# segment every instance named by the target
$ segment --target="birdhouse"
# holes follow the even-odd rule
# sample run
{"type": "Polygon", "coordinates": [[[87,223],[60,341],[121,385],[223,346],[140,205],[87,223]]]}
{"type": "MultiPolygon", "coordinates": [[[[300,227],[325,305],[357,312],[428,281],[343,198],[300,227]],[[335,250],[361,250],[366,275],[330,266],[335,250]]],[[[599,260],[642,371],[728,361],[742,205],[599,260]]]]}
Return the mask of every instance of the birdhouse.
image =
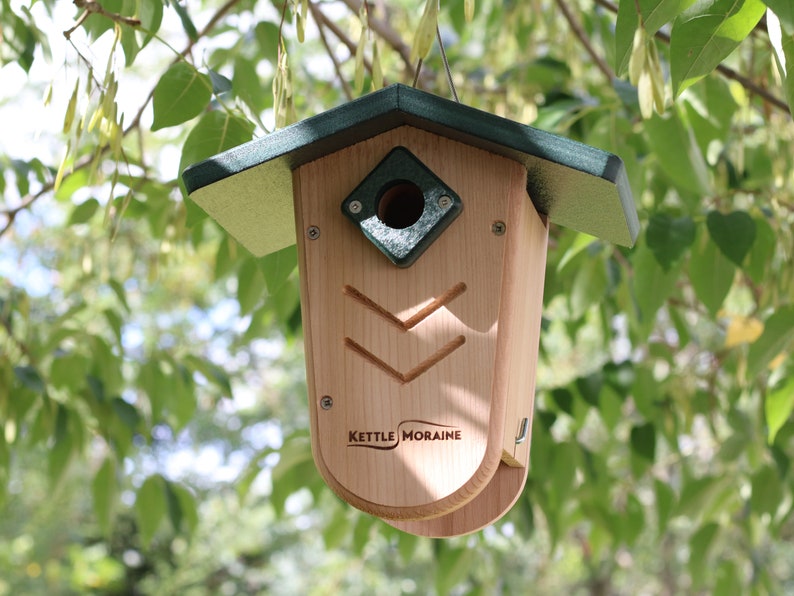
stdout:
{"type": "Polygon", "coordinates": [[[615,155],[401,85],[394,85],[228,151],[188,168],[182,176],[190,197],[254,255],[262,256],[297,242],[313,455],[324,480],[344,501],[405,531],[425,536],[453,536],[480,530],[503,515],[519,497],[527,476],[549,221],[621,244],[632,245],[639,227],[623,164],[615,155]]]}

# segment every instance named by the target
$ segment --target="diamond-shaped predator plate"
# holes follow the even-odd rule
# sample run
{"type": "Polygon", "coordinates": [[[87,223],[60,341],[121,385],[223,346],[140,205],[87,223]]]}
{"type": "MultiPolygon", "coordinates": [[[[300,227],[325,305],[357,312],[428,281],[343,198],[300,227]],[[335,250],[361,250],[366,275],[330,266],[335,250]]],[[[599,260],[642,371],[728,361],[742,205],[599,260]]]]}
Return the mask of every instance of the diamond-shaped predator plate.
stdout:
{"type": "Polygon", "coordinates": [[[459,196],[409,151],[403,147],[396,147],[380,162],[342,203],[342,211],[380,251],[399,267],[409,267],[460,213],[463,206],[459,196]]]}

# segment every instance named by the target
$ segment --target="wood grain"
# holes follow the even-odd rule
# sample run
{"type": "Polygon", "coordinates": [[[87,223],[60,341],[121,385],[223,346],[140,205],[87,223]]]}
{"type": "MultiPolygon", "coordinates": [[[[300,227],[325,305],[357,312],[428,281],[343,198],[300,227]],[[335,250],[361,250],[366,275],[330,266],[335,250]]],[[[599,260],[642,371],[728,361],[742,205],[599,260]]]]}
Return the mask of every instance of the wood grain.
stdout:
{"type": "Polygon", "coordinates": [[[389,520],[424,520],[447,515],[476,499],[507,461],[525,476],[526,454],[515,446],[515,434],[521,417],[531,417],[547,230],[526,195],[526,170],[517,162],[405,125],[302,166],[293,172],[313,450],[316,463],[327,483],[346,501],[365,511],[389,520]],[[340,211],[341,202],[394,146],[405,146],[462,198],[463,212],[410,268],[401,269],[393,265],[340,211]],[[505,222],[507,233],[498,236],[491,231],[494,222],[505,222]],[[310,225],[320,228],[319,237],[310,241],[305,232],[310,225]],[[323,396],[333,397],[333,407],[326,410],[319,406],[323,396]],[[363,350],[381,362],[384,367],[363,356],[363,350]],[[426,364],[418,375],[407,374],[426,364]]]}

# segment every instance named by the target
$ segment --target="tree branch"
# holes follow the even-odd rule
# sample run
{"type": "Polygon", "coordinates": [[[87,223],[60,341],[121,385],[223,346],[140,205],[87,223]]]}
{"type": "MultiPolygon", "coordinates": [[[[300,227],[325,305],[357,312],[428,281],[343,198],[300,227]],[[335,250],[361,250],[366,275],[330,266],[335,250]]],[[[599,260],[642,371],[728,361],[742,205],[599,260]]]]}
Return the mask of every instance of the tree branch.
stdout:
{"type": "Polygon", "coordinates": [[[556,0],[557,4],[561,10],[571,29],[582,44],[599,69],[611,83],[615,77],[615,74],[601,55],[597,53],[584,30],[564,0],[556,0]]]}
{"type": "Polygon", "coordinates": [[[341,72],[341,66],[328,42],[325,32],[325,15],[318,16],[317,12],[322,13],[321,9],[312,2],[309,2],[309,7],[317,23],[320,38],[333,64],[335,71],[344,91],[346,97],[349,101],[353,99],[353,92],[348,82],[341,72]]]}

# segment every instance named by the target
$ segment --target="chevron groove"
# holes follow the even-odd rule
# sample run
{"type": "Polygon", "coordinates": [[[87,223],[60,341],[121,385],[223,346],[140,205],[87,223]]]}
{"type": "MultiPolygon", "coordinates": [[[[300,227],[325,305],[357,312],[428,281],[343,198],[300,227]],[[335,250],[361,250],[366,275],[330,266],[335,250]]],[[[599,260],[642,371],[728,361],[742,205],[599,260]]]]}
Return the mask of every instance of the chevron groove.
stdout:
{"type": "Polygon", "coordinates": [[[406,320],[401,319],[354,287],[349,285],[343,287],[344,294],[360,304],[371,310],[404,332],[412,329],[439,309],[447,305],[466,291],[467,287],[465,283],[459,282],[447,290],[437,298],[406,320]]]}
{"type": "Polygon", "coordinates": [[[461,335],[456,337],[441,348],[429,357],[404,374],[400,372],[349,337],[344,337],[344,343],[347,348],[358,354],[370,363],[384,372],[402,384],[406,384],[411,382],[437,364],[460,347],[465,344],[465,337],[461,335]]]}

